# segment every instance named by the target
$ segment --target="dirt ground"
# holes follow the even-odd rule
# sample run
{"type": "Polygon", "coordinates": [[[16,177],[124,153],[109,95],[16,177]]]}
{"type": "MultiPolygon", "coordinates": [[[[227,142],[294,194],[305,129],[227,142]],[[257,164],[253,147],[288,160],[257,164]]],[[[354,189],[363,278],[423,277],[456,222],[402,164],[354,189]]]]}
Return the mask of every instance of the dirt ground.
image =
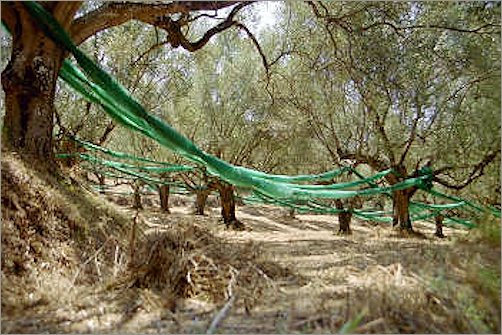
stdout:
{"type": "MultiPolygon", "coordinates": [[[[289,333],[325,333],[329,332],[384,333],[472,333],[500,331],[500,299],[494,304],[491,297],[492,291],[478,290],[480,283],[473,274],[491,258],[500,260],[500,249],[491,251],[490,257],[478,246],[461,242],[469,235],[466,230],[444,228],[445,240],[433,237],[435,225],[419,222],[414,223],[415,229],[424,234],[423,238],[400,235],[388,226],[353,219],[351,236],[337,236],[338,224],[336,216],[320,215],[297,215],[293,218],[283,209],[267,205],[238,206],[237,216],[248,228],[244,231],[227,230],[221,222],[219,207],[208,207],[205,217],[193,215],[190,200],[179,196],[172,198],[171,214],[160,212],[156,199],[152,198],[136,220],[140,234],[134,238],[138,241],[193,224],[213,239],[222,245],[218,252],[239,258],[233,250],[254,250],[246,271],[255,274],[247,279],[239,275],[245,271],[237,266],[239,260],[231,260],[227,277],[215,277],[225,288],[225,296],[215,300],[201,293],[174,299],[166,293],[138,283],[118,285],[131,251],[126,248],[131,225],[127,228],[120,243],[114,233],[104,232],[97,243],[81,247],[82,253],[73,255],[67,241],[62,241],[57,255],[66,252],[67,258],[57,261],[69,263],[62,270],[34,261],[30,271],[16,272],[2,261],[2,333],[289,333]]],[[[121,205],[107,203],[131,224],[136,214],[122,198],[121,205]]],[[[197,273],[192,270],[182,278],[187,286],[196,279],[184,278],[197,273]]],[[[105,231],[109,222],[101,217],[100,229],[105,231]]],[[[202,253],[196,259],[200,266],[205,258],[202,253]]],[[[14,196],[2,194],[2,201],[9,197],[11,203],[14,196]]],[[[3,226],[2,242],[4,247],[6,231],[3,226]]],[[[100,202],[106,202],[106,196],[99,196],[100,202]]]]}

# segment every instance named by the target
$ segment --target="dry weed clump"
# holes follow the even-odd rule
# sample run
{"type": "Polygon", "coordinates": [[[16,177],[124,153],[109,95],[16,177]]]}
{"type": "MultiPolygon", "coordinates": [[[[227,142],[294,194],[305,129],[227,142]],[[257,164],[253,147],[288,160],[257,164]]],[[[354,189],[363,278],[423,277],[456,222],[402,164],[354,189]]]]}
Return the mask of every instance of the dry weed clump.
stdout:
{"type": "Polygon", "coordinates": [[[174,310],[178,299],[195,297],[214,303],[220,303],[235,296],[239,304],[248,312],[256,305],[262,296],[266,287],[273,285],[273,280],[279,277],[291,275],[289,272],[265,260],[260,245],[253,243],[238,244],[230,243],[213,235],[201,226],[191,223],[181,225],[176,225],[164,230],[158,230],[144,235],[137,244],[133,259],[130,263],[125,282],[130,286],[152,289],[160,293],[169,301],[168,306],[174,310]]]}

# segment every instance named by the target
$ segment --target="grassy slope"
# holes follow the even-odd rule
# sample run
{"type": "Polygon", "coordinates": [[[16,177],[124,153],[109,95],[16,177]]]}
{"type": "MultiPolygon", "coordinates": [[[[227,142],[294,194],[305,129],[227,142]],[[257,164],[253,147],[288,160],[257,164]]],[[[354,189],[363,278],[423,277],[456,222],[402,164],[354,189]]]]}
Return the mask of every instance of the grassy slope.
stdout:
{"type": "Polygon", "coordinates": [[[76,292],[80,286],[96,283],[110,275],[114,270],[115,261],[113,256],[116,249],[123,254],[126,245],[128,230],[131,220],[110,206],[102,199],[87,192],[68,178],[60,179],[31,169],[13,154],[3,153],[1,166],[2,220],[2,332],[15,331],[35,331],[37,328],[31,328],[29,320],[43,317],[43,313],[54,313],[53,307],[44,310],[44,306],[65,305],[79,298],[76,292]],[[27,323],[24,327],[17,322],[24,319],[27,323]],[[98,249],[101,252],[92,257],[98,249]]]}

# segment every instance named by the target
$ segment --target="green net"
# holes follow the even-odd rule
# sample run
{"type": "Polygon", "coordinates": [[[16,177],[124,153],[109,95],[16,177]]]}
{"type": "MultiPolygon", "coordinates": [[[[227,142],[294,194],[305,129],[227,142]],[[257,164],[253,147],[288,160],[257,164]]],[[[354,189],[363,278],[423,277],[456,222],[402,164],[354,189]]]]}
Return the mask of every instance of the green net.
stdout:
{"type": "Polygon", "coordinates": [[[152,163],[157,165],[172,166],[176,166],[188,170],[194,169],[193,167],[185,165],[179,165],[151,159],[122,152],[112,150],[83,140],[75,137],[69,138],[74,141],[84,148],[89,150],[101,152],[111,157],[121,159],[125,159],[140,162],[152,163]]]}
{"type": "Polygon", "coordinates": [[[76,47],[68,35],[45,9],[35,2],[26,2],[26,7],[43,29],[52,39],[72,53],[83,72],[78,69],[68,61],[63,64],[60,75],[69,85],[91,102],[100,104],[108,114],[122,124],[142,133],[150,137],[171,150],[196,163],[204,165],[209,173],[214,175],[231,184],[252,189],[276,198],[308,198],[312,197],[329,198],[344,198],[354,196],[361,192],[361,195],[370,195],[419,185],[424,183],[427,176],[423,178],[413,178],[387,188],[381,189],[357,191],[346,191],[312,188],[290,184],[282,181],[285,177],[275,176],[268,176],[264,173],[239,166],[234,166],[201,150],[187,138],[177,132],[170,126],[155,116],[150,114],[135,100],[128,93],[124,88],[76,47]]]}
{"type": "MultiPolygon", "coordinates": [[[[208,173],[236,186],[254,190],[257,199],[262,198],[287,205],[293,205],[303,210],[311,209],[322,210],[320,205],[297,205],[298,201],[307,201],[316,198],[341,199],[357,196],[369,196],[381,194],[389,194],[394,191],[415,187],[428,191],[433,195],[432,184],[432,172],[429,168],[420,170],[416,177],[407,179],[391,186],[379,187],[374,182],[394,171],[388,170],[380,172],[370,178],[366,178],[354,171],[361,180],[347,183],[328,185],[302,185],[294,183],[330,180],[349,170],[344,168],[315,175],[302,175],[296,176],[272,175],[240,166],[235,166],[203,151],[187,138],[159,118],[150,114],[117,82],[81,51],[77,47],[59,23],[37,3],[31,1],[25,3],[27,9],[47,35],[73,55],[81,70],[76,67],[69,61],[65,59],[60,72],[60,77],[87,100],[101,106],[107,114],[123,125],[153,139],[170,150],[199,165],[205,167],[208,173]],[[364,189],[350,189],[366,183],[372,187],[364,189]]],[[[353,210],[355,214],[364,218],[389,221],[388,217],[380,217],[381,213],[353,210]]],[[[108,162],[96,162],[102,164],[106,164],[121,172],[131,174],[131,167],[108,162]]],[[[424,209],[436,212],[447,208],[430,207],[424,209]]],[[[337,212],[331,207],[331,213],[337,212]]],[[[472,205],[466,201],[465,205],[472,205]]]]}

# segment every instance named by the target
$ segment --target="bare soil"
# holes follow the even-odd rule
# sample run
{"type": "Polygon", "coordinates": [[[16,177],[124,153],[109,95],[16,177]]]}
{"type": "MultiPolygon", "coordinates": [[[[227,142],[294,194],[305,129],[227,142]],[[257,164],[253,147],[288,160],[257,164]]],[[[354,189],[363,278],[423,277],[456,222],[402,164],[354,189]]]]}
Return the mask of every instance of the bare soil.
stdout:
{"type": "Polygon", "coordinates": [[[145,210],[138,215],[123,197],[98,195],[87,192],[72,179],[52,180],[36,174],[14,157],[4,156],[2,160],[2,333],[207,333],[306,333],[348,332],[367,333],[500,333],[500,273],[493,289],[479,274],[497,264],[500,271],[500,248],[471,242],[468,231],[444,227],[445,239],[434,238],[434,224],[415,222],[414,226],[424,237],[403,236],[388,226],[353,220],[351,236],[339,236],[336,215],[297,215],[292,219],[284,209],[266,205],[238,206],[237,217],[247,226],[245,231],[227,230],[221,221],[219,207],[208,207],[206,216],[193,215],[192,198],[174,195],[170,214],[161,213],[156,197],[151,195],[145,210]],[[134,221],[136,233],[131,243],[131,234],[134,221]],[[154,257],[162,261],[152,266],[154,257]]]}

